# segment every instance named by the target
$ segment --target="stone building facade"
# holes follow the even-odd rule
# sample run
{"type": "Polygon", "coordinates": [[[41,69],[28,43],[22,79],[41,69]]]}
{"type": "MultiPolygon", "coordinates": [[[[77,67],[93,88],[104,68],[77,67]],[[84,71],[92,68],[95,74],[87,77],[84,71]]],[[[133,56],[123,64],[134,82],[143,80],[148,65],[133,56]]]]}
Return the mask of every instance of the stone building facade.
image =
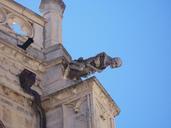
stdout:
{"type": "MultiPolygon", "coordinates": [[[[72,63],[72,59],[70,55],[62,45],[62,19],[65,6],[62,0],[42,0],[40,7],[43,16],[42,17],[12,0],[1,0],[0,3],[0,128],[114,128],[115,126],[114,117],[119,114],[119,109],[115,103],[97,79],[93,77],[83,80],[82,81],[79,69],[75,75],[80,75],[80,79],[66,76],[65,73],[68,68],[73,68],[65,65],[72,63]],[[15,25],[19,25],[21,29],[18,33],[15,29],[15,25]]],[[[94,70],[90,72],[94,72],[94,70]]]]}

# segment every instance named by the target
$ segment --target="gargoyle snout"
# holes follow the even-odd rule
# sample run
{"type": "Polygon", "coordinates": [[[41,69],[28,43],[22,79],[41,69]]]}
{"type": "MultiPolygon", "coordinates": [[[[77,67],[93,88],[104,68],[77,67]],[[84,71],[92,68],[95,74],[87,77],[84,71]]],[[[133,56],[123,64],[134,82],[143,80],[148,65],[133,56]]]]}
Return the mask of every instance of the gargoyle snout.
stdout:
{"type": "Polygon", "coordinates": [[[114,68],[121,67],[122,63],[122,61],[120,57],[115,57],[114,59],[113,57],[111,64],[110,63],[111,68],[114,68]]]}

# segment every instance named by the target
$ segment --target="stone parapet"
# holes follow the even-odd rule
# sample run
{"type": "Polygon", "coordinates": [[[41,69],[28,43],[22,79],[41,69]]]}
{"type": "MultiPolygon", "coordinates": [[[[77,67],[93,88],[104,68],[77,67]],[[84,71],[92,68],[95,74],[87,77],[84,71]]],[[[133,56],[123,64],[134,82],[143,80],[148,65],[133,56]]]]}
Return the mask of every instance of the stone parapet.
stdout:
{"type": "Polygon", "coordinates": [[[21,44],[26,41],[28,37],[30,37],[34,39],[34,44],[33,42],[32,47],[40,50],[43,49],[44,45],[44,39],[43,35],[45,23],[45,19],[32,11],[26,8],[12,0],[1,0],[0,3],[0,16],[1,14],[0,21],[0,30],[6,33],[10,36],[17,39],[19,44],[20,42],[21,44]],[[21,29],[19,33],[18,33],[11,27],[16,24],[19,25],[21,29]],[[20,33],[22,32],[24,35],[24,36],[20,33]]]}

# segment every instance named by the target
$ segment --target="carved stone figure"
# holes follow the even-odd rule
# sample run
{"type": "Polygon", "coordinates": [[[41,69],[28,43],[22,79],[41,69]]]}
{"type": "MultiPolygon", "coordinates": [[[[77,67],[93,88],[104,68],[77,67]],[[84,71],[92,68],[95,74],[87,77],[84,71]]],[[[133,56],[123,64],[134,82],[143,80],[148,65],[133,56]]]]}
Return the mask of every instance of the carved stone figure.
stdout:
{"type": "Polygon", "coordinates": [[[65,71],[64,76],[68,78],[78,80],[82,77],[86,77],[91,74],[96,72],[100,72],[109,66],[112,68],[116,68],[121,66],[122,63],[120,58],[118,57],[113,58],[107,55],[107,54],[103,52],[99,54],[94,57],[91,57],[87,59],[83,59],[81,56],[78,60],[74,60],[70,63],[65,65],[64,68],[65,66],[65,71]]]}
{"type": "Polygon", "coordinates": [[[34,97],[33,103],[33,107],[36,112],[36,114],[37,112],[40,118],[40,128],[46,128],[46,118],[44,110],[41,104],[41,98],[39,94],[35,91],[31,89],[32,85],[35,83],[36,79],[36,74],[35,74],[32,72],[26,69],[24,69],[19,75],[20,86],[21,86],[24,91],[25,92],[34,97]]]}

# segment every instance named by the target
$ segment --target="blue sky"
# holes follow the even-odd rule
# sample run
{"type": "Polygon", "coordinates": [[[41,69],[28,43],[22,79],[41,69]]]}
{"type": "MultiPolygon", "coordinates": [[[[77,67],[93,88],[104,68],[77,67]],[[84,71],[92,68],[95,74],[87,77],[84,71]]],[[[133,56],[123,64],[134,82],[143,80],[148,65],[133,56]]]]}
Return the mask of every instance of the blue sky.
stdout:
{"type": "MultiPolygon", "coordinates": [[[[102,1],[98,0],[65,0],[67,7],[65,11],[63,22],[63,44],[72,56],[74,60],[80,56],[87,57],[93,56],[100,52],[104,51],[113,56],[120,56],[123,61],[123,65],[121,68],[113,70],[109,68],[100,74],[95,74],[121,109],[121,113],[116,119],[117,128],[171,128],[171,52],[171,0],[106,0],[102,1]]],[[[15,0],[38,13],[38,7],[41,0],[15,0]]]]}

